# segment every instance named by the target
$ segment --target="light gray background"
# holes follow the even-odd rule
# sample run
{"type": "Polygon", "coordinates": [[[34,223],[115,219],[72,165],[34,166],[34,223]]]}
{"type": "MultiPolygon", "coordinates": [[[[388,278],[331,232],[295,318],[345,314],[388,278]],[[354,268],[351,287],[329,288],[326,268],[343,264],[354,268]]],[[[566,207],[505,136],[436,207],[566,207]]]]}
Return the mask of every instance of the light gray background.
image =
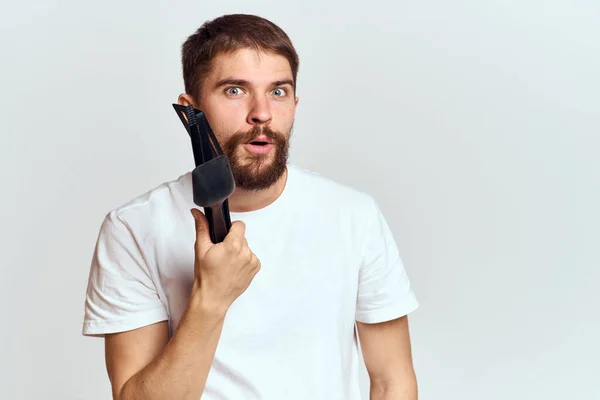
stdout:
{"type": "MultiPolygon", "coordinates": [[[[1,350],[0,399],[110,399],[101,341],[80,336],[88,268],[100,223],[108,210],[191,168],[193,160],[187,136],[171,107],[182,89],[179,59],[180,43],[204,21],[228,12],[256,13],[271,19],[288,31],[300,55],[299,104],[292,148],[293,162],[368,192],[377,198],[394,231],[422,308],[411,317],[415,364],[419,379],[421,399],[468,400],[545,399],[600,399],[599,248],[599,213],[600,7],[598,1],[443,1],[354,2],[300,1],[102,1],[3,2],[1,11],[0,169],[1,179],[1,350]]],[[[362,380],[365,396],[368,382],[363,368],[362,380]]]]}

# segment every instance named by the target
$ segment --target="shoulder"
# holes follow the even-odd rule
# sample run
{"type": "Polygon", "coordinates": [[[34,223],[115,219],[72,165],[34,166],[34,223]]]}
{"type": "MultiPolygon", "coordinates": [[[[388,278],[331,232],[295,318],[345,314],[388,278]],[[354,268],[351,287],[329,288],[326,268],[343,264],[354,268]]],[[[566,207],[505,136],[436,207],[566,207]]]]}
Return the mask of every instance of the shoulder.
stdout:
{"type": "Polygon", "coordinates": [[[376,202],[373,196],[369,193],[356,187],[350,185],[318,172],[301,167],[297,165],[290,165],[290,173],[294,174],[299,186],[306,196],[311,198],[315,201],[321,202],[321,205],[328,205],[340,211],[344,210],[363,213],[366,210],[372,210],[377,208],[376,202]]]}
{"type": "Polygon", "coordinates": [[[181,212],[182,208],[187,206],[189,202],[187,193],[191,191],[191,174],[188,172],[175,179],[163,182],[145,192],[110,210],[105,216],[105,220],[126,225],[131,229],[145,226],[150,227],[154,224],[160,224],[163,220],[167,220],[174,217],[181,212]]]}

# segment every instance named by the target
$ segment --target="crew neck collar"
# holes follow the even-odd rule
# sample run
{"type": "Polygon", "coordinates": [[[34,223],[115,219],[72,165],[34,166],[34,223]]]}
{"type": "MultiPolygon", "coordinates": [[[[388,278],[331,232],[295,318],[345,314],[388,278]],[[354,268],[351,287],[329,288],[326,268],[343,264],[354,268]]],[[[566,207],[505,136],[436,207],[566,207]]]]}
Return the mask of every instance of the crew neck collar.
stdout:
{"type": "Polygon", "coordinates": [[[279,196],[272,202],[266,206],[256,210],[237,212],[230,211],[231,219],[236,219],[245,218],[256,215],[260,215],[266,213],[275,211],[281,207],[283,203],[285,203],[290,194],[290,192],[293,188],[295,182],[296,176],[296,167],[292,164],[288,163],[286,166],[287,171],[287,175],[285,184],[283,189],[279,196]]]}

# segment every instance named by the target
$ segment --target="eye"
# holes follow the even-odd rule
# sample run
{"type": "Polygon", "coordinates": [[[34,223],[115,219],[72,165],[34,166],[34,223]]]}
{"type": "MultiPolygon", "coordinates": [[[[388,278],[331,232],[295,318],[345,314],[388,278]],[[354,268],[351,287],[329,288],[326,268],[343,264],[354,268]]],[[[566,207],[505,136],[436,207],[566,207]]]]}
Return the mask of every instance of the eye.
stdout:
{"type": "Polygon", "coordinates": [[[236,96],[242,94],[242,89],[238,87],[231,87],[226,89],[226,93],[229,95],[236,96]]]}
{"type": "Polygon", "coordinates": [[[272,93],[276,96],[278,97],[282,97],[285,96],[286,92],[283,88],[275,88],[272,93]]]}

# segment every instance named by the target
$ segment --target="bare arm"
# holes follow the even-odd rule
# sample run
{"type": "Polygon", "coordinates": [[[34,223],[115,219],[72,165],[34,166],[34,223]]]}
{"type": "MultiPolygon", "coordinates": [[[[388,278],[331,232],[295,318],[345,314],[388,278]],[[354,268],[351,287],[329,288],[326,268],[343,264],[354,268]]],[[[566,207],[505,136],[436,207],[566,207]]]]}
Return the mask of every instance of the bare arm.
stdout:
{"type": "Polygon", "coordinates": [[[195,246],[195,279],[188,304],[182,319],[169,341],[167,322],[162,322],[126,332],[107,335],[105,341],[106,363],[114,400],[198,400],[203,392],[221,334],[226,313],[232,303],[245,291],[260,268],[260,262],[249,248],[245,236],[245,225],[239,221],[234,222],[225,240],[221,243],[214,245],[209,236],[206,218],[195,209],[197,239],[195,246]]]}
{"type": "Polygon", "coordinates": [[[408,324],[408,318],[405,316],[391,321],[373,324],[357,323],[359,337],[367,370],[370,378],[370,400],[417,400],[418,396],[417,383],[412,360],[412,354],[408,324]]]}
{"type": "Polygon", "coordinates": [[[224,313],[213,311],[203,306],[197,297],[191,300],[188,308],[172,339],[168,342],[168,324],[164,322],[127,332],[106,336],[106,358],[108,373],[111,380],[114,400],[188,399],[198,400],[202,394],[223,326],[224,313]]]}

